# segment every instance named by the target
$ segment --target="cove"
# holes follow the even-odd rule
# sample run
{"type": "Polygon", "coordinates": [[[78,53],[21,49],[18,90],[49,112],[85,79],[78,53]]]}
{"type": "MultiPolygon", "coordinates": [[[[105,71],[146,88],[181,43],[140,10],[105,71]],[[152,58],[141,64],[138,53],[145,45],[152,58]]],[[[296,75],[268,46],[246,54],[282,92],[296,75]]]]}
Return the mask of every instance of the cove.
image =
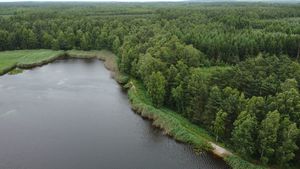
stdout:
{"type": "Polygon", "coordinates": [[[0,168],[9,169],[111,169],[217,169],[229,168],[224,162],[206,153],[195,155],[191,147],[177,142],[162,134],[160,130],[152,127],[150,122],[141,118],[132,111],[127,96],[116,82],[110,77],[110,73],[104,66],[102,62],[95,59],[70,59],[66,60],[58,60],[50,64],[32,69],[16,75],[5,75],[0,77],[0,168]]]}

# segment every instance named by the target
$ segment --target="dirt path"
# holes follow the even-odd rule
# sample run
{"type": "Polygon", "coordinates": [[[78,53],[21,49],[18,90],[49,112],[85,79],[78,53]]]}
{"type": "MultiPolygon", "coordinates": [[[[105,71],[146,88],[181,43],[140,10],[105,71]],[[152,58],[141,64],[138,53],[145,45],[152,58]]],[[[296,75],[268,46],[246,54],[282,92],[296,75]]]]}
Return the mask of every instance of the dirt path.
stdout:
{"type": "Polygon", "coordinates": [[[224,148],[219,146],[212,142],[209,142],[213,148],[212,152],[216,155],[220,157],[224,157],[230,155],[232,155],[232,153],[224,148]]]}

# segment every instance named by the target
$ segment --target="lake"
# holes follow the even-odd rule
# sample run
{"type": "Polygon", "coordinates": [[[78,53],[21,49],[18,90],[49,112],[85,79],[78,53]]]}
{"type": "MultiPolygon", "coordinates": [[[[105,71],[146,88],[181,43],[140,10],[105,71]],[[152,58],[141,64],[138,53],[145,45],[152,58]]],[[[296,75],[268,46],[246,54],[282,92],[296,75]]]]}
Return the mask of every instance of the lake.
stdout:
{"type": "Polygon", "coordinates": [[[21,74],[15,75],[5,75],[0,77],[0,169],[7,169],[221,169],[228,168],[224,161],[218,159],[207,153],[195,154],[190,146],[178,143],[165,135],[159,130],[151,126],[151,122],[144,120],[132,111],[127,96],[120,87],[110,76],[110,72],[106,70],[102,62],[94,59],[88,60],[71,59],[67,60],[60,60],[44,66],[25,71],[21,74]]]}

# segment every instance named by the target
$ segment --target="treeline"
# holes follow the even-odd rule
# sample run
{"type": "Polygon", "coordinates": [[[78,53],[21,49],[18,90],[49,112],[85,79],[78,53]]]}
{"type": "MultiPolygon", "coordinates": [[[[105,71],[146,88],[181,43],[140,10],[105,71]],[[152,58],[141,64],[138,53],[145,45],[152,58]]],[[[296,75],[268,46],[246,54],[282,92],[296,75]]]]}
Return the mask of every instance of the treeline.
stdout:
{"type": "Polygon", "coordinates": [[[244,61],[232,67],[224,63],[220,66],[209,66],[217,63],[211,58],[195,48],[182,42],[178,38],[167,31],[157,35],[155,28],[149,27],[127,37],[119,51],[119,65],[121,70],[143,81],[154,105],[159,106],[166,105],[180,113],[195,123],[213,132],[217,141],[222,140],[230,145],[241,155],[246,158],[257,159],[266,164],[274,164],[286,167],[295,159],[299,144],[300,108],[299,82],[300,65],[288,57],[283,55],[261,54],[255,57],[251,55],[244,61]],[[144,35],[150,35],[149,40],[145,42],[144,35]]]}
{"type": "Polygon", "coordinates": [[[215,136],[217,141],[223,141],[242,156],[250,160],[255,159],[265,164],[286,166],[297,166],[297,160],[300,156],[299,148],[300,144],[300,97],[299,93],[300,81],[300,66],[298,62],[300,51],[300,5],[245,4],[241,3],[231,5],[187,3],[173,4],[155,3],[153,4],[125,4],[121,6],[94,4],[82,7],[69,4],[62,7],[54,6],[32,6],[20,7],[0,8],[5,15],[0,17],[0,50],[28,49],[43,48],[59,50],[80,49],[84,50],[101,49],[108,49],[117,53],[119,69],[132,77],[142,81],[154,105],[158,107],[163,106],[173,109],[184,116],[192,122],[210,131],[215,136]]]}
{"type": "Polygon", "coordinates": [[[0,50],[29,49],[34,49],[41,48],[59,50],[80,49],[84,50],[97,49],[101,49],[105,48],[110,49],[115,38],[123,38],[124,34],[124,31],[121,24],[120,26],[118,22],[111,22],[104,20],[99,21],[95,20],[81,18],[77,19],[60,18],[41,20],[37,20],[33,22],[27,21],[31,18],[29,16],[28,20],[23,18],[22,19],[16,18],[4,19],[0,20],[1,27],[5,27],[0,32],[0,44],[1,42],[0,50]]]}

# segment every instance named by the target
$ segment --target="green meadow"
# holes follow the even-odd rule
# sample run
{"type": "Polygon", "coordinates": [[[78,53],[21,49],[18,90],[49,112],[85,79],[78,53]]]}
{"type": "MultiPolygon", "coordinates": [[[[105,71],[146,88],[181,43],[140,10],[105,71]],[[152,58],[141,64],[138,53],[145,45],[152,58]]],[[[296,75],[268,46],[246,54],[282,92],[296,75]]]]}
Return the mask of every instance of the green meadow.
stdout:
{"type": "Polygon", "coordinates": [[[28,65],[45,61],[59,56],[63,54],[63,51],[59,51],[47,50],[40,49],[42,50],[20,50],[8,51],[0,52],[0,74],[7,73],[5,72],[19,65],[28,65]]]}

